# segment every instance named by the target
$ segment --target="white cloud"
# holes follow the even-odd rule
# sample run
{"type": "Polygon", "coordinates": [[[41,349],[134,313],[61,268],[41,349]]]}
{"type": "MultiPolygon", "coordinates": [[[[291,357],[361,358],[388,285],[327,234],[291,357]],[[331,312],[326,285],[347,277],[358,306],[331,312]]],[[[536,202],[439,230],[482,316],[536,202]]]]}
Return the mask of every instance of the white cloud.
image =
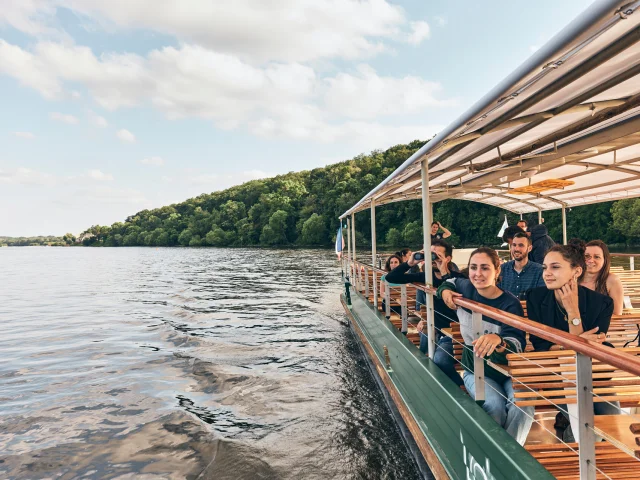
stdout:
{"type": "Polygon", "coordinates": [[[55,12],[57,7],[67,8],[75,12],[85,27],[90,24],[89,30],[100,28],[113,32],[119,29],[144,29],[171,35],[181,40],[259,63],[270,61],[303,62],[333,58],[357,59],[376,54],[387,49],[385,42],[402,41],[415,41],[425,33],[416,34],[416,28],[424,32],[424,22],[410,22],[403,8],[386,0],[283,0],[242,0],[231,2],[212,2],[208,0],[163,0],[159,7],[157,0],[111,0],[107,2],[100,0],[5,0],[0,13],[0,24],[6,23],[28,34],[38,36],[65,35],[57,23],[55,12]]]}
{"type": "Polygon", "coordinates": [[[94,186],[90,187],[83,187],[76,190],[73,196],[64,197],[59,200],[59,202],[72,205],[80,199],[85,205],[88,203],[107,204],[142,205],[150,205],[149,200],[139,191],[134,189],[105,186],[94,186]]]}
{"type": "Polygon", "coordinates": [[[9,25],[14,28],[30,35],[59,35],[59,31],[51,25],[51,18],[55,13],[56,8],[52,3],[45,0],[2,0],[2,4],[0,10],[0,26],[5,25],[9,25]]]}
{"type": "Polygon", "coordinates": [[[58,112],[51,112],[49,117],[53,120],[69,124],[76,124],[78,123],[78,119],[74,116],[69,114],[65,114],[58,112]]]}
{"type": "Polygon", "coordinates": [[[111,181],[114,179],[113,175],[105,173],[98,169],[92,169],[83,174],[75,175],[57,175],[25,167],[20,167],[9,170],[0,170],[0,183],[20,185],[34,185],[45,186],[68,185],[85,185],[89,182],[100,182],[111,181]]]}
{"type": "Polygon", "coordinates": [[[92,111],[89,111],[88,114],[91,121],[94,125],[101,128],[105,128],[109,125],[107,119],[102,116],[99,115],[92,111]]]}
{"type": "Polygon", "coordinates": [[[12,135],[19,138],[30,140],[35,138],[35,136],[33,133],[29,132],[26,132],[16,131],[11,133],[13,134],[12,135]]]}
{"type": "Polygon", "coordinates": [[[112,181],[114,177],[110,174],[106,174],[99,170],[95,169],[91,170],[89,170],[87,174],[88,177],[94,180],[101,181],[112,181]]]}
{"type": "Polygon", "coordinates": [[[325,99],[326,105],[332,112],[358,119],[371,119],[383,115],[404,114],[418,112],[430,107],[455,106],[455,100],[439,100],[436,95],[442,90],[441,85],[435,82],[426,81],[419,77],[413,76],[406,76],[402,78],[390,77],[380,77],[370,66],[360,65],[357,74],[339,73],[333,78],[325,79],[329,86],[325,99]]]}
{"type": "Polygon", "coordinates": [[[128,143],[134,143],[136,140],[135,136],[129,131],[125,129],[121,129],[117,131],[116,136],[122,141],[128,143]]]}
{"type": "Polygon", "coordinates": [[[0,170],[0,183],[23,185],[50,186],[54,185],[57,181],[57,178],[53,175],[28,168],[22,167],[11,170],[0,170]]]}
{"type": "Polygon", "coordinates": [[[412,45],[418,45],[425,39],[429,38],[430,34],[430,27],[428,23],[424,21],[418,21],[416,22],[411,22],[411,32],[407,38],[407,42],[412,45]]]}
{"type": "MultiPolygon", "coordinates": [[[[8,64],[16,65],[15,58],[24,58],[25,68],[8,69],[4,72],[37,89],[45,98],[54,98],[64,89],[67,82],[84,85],[98,104],[110,110],[138,105],[151,105],[171,119],[193,117],[211,120],[219,128],[227,130],[242,128],[261,136],[277,135],[297,139],[318,139],[317,130],[330,132],[347,120],[377,120],[378,116],[417,113],[429,108],[454,106],[456,102],[439,98],[442,90],[440,84],[414,76],[400,78],[379,76],[370,66],[360,66],[356,73],[340,73],[332,77],[319,78],[311,67],[298,63],[267,63],[258,67],[241,60],[237,57],[208,50],[200,46],[185,44],[178,48],[168,47],[151,51],[146,57],[130,54],[103,54],[98,59],[89,48],[45,42],[39,42],[31,53],[0,41],[0,70],[8,57],[8,64]]],[[[135,141],[134,135],[122,130],[117,135],[123,141],[135,141]]],[[[325,133],[325,137],[335,137],[333,133],[325,133]]]]}
{"type": "Polygon", "coordinates": [[[440,27],[444,27],[447,23],[447,21],[445,17],[441,16],[436,16],[434,17],[436,24],[440,27]]]}
{"type": "Polygon", "coordinates": [[[358,58],[376,53],[384,49],[382,41],[395,39],[407,26],[408,19],[403,9],[384,0],[300,0],[293,2],[289,0],[243,0],[231,2],[212,2],[208,0],[164,0],[161,6],[154,0],[139,0],[132,2],[125,0],[55,0],[60,4],[86,15],[107,28],[147,29],[175,36],[182,40],[199,44],[205,47],[260,62],[277,60],[290,62],[309,61],[324,58],[358,58]]]}
{"type": "Polygon", "coordinates": [[[156,166],[160,166],[164,165],[164,161],[161,157],[157,156],[151,156],[153,157],[148,157],[141,160],[139,162],[145,165],[156,166]]]}

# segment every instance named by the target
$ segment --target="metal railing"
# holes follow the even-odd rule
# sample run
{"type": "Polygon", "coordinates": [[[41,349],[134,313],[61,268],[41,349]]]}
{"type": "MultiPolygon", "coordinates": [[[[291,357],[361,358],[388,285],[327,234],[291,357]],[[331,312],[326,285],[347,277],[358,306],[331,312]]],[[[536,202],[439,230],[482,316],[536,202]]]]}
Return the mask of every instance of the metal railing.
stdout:
{"type": "MultiPolygon", "coordinates": [[[[576,385],[579,452],[572,449],[579,457],[580,478],[591,480],[599,473],[608,478],[596,465],[596,434],[594,420],[594,397],[593,374],[593,359],[640,377],[640,358],[569,333],[549,327],[543,324],[466,299],[457,297],[452,302],[472,312],[472,327],[474,340],[483,335],[483,315],[530,334],[549,341],[575,353],[575,380],[569,380],[576,385]]],[[[402,320],[401,330],[406,333],[408,329],[408,314],[409,310],[407,289],[409,285],[413,288],[424,291],[427,296],[433,297],[437,291],[430,285],[414,284],[391,287],[386,284],[384,289],[385,313],[386,318],[391,318],[392,288],[400,290],[400,316],[402,320]]],[[[369,272],[373,272],[374,278],[387,273],[379,268],[359,262],[352,262],[352,271],[359,280],[355,289],[369,298],[369,272]]],[[[480,402],[485,401],[485,359],[474,356],[475,401],[480,402]]],[[[434,312],[431,308],[426,314],[429,355],[433,360],[436,346],[435,339],[434,312]]],[[[567,379],[558,373],[559,378],[567,379]]],[[[555,405],[550,399],[549,404],[555,405]]]]}

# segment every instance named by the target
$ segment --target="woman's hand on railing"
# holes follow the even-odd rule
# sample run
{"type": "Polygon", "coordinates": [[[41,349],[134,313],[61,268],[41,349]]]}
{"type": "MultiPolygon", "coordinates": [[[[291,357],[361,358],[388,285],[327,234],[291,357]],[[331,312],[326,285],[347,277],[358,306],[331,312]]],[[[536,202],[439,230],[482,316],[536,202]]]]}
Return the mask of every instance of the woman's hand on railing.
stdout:
{"type": "Polygon", "coordinates": [[[603,343],[606,339],[606,334],[602,333],[595,333],[599,331],[599,327],[596,327],[592,329],[587,331],[586,331],[579,335],[581,337],[591,341],[599,343],[603,343]]]}
{"type": "Polygon", "coordinates": [[[453,302],[454,298],[460,297],[464,296],[463,295],[459,293],[452,290],[444,290],[441,294],[442,299],[447,306],[453,310],[455,310],[459,307],[454,303],[453,302]]]}
{"type": "Polygon", "coordinates": [[[424,329],[427,324],[426,321],[422,320],[420,320],[416,327],[418,331],[419,332],[423,332],[424,329]]]}
{"type": "Polygon", "coordinates": [[[499,335],[495,334],[486,334],[481,336],[472,342],[476,356],[483,358],[492,354],[498,346],[502,343],[502,339],[499,335]]]}

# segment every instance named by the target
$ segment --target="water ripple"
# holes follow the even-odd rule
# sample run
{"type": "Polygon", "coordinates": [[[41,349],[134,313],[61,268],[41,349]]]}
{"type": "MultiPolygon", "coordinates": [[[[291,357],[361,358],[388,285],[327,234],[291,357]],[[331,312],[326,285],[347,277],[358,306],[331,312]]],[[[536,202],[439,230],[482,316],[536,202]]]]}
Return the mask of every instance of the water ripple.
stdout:
{"type": "Polygon", "coordinates": [[[332,252],[320,250],[295,251],[220,249],[112,249],[28,247],[0,249],[0,468],[1,478],[251,478],[418,478],[417,470],[404,445],[346,323],[338,301],[338,269],[332,252]]]}

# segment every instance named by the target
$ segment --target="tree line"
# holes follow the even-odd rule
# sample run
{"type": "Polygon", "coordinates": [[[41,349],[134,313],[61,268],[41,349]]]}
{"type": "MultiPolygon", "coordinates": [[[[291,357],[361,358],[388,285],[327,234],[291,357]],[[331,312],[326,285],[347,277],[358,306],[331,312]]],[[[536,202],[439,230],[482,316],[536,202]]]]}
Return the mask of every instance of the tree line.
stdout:
{"type": "Polygon", "coordinates": [[[0,236],[0,246],[62,246],[71,245],[76,242],[76,238],[73,234],[67,233],[63,237],[53,236],[17,237],[0,236]]]}
{"type": "MultiPolygon", "coordinates": [[[[144,210],[110,226],[93,225],[79,236],[83,245],[106,246],[328,246],[333,244],[339,224],[338,217],[384,179],[426,142],[417,140],[408,144],[360,155],[350,160],[307,171],[293,172],[267,179],[250,181],[219,192],[206,193],[179,203],[151,210],[144,210]]],[[[640,201],[632,199],[573,208],[567,215],[568,236],[588,239],[599,238],[610,244],[637,244],[640,237],[640,201]]],[[[496,237],[504,219],[505,211],[491,206],[465,201],[448,200],[434,204],[434,217],[453,232],[452,243],[457,246],[496,245],[502,242],[496,237]]],[[[415,200],[381,206],[376,209],[378,243],[392,247],[408,246],[414,248],[422,244],[422,216],[421,201],[415,200]]],[[[356,214],[356,241],[359,247],[370,243],[370,212],[356,214]]],[[[561,213],[557,210],[543,213],[551,237],[559,241],[562,237],[561,213]]],[[[506,212],[509,224],[515,224],[519,216],[506,212]]],[[[537,213],[524,215],[525,219],[537,224],[537,213]]]]}

